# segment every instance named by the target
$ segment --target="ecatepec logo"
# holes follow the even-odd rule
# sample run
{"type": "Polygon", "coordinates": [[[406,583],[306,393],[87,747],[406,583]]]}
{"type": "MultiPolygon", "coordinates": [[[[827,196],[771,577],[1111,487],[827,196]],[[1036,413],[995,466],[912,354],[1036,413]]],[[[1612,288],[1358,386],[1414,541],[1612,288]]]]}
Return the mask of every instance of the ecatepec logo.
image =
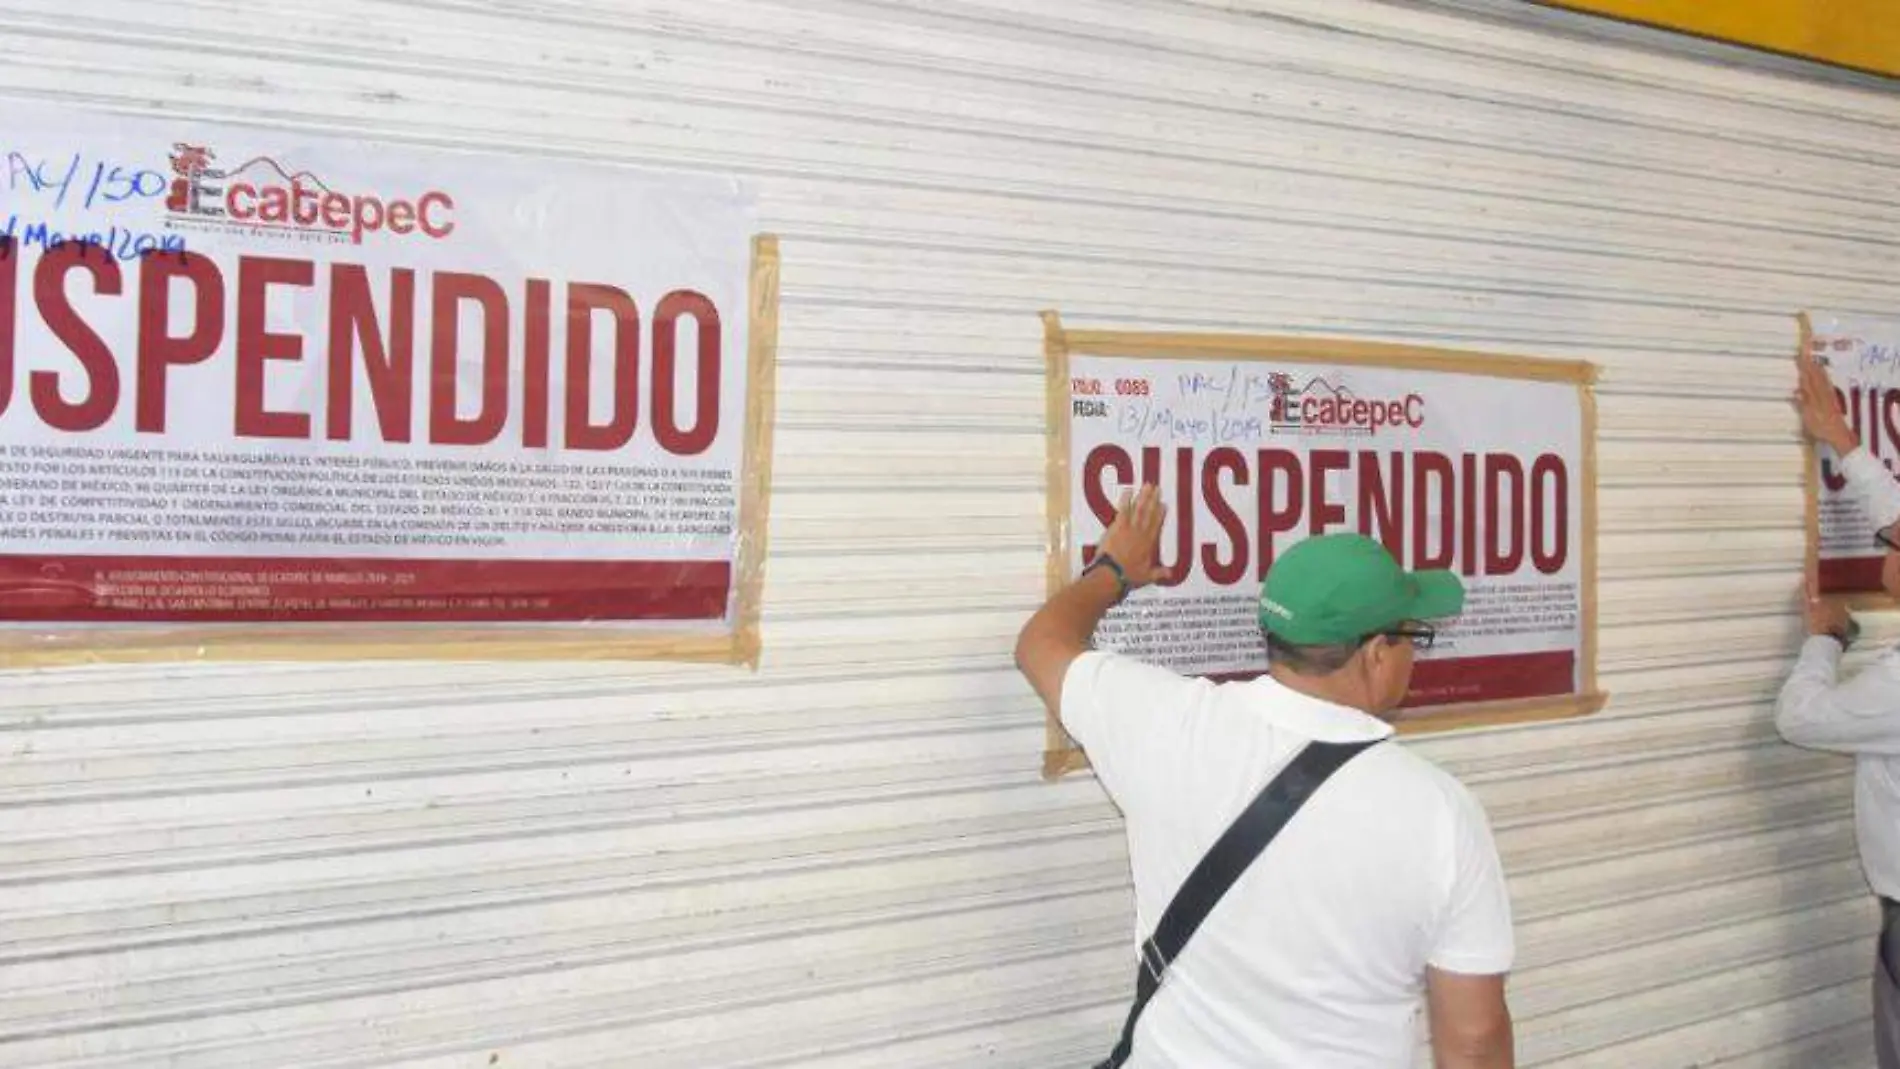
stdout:
{"type": "Polygon", "coordinates": [[[1383,430],[1401,427],[1421,428],[1425,421],[1424,399],[1417,393],[1396,397],[1360,397],[1344,384],[1321,377],[1314,377],[1297,386],[1291,374],[1276,372],[1268,376],[1270,392],[1269,422],[1273,431],[1280,433],[1375,435],[1383,430]]]}
{"type": "Polygon", "coordinates": [[[217,154],[210,146],[176,143],[171,154],[172,179],[166,202],[174,225],[272,230],[288,238],[360,244],[369,233],[445,240],[456,228],[452,195],[437,189],[412,197],[391,197],[374,192],[363,193],[339,190],[309,171],[293,171],[271,156],[256,156],[234,169],[217,166],[217,154]]]}

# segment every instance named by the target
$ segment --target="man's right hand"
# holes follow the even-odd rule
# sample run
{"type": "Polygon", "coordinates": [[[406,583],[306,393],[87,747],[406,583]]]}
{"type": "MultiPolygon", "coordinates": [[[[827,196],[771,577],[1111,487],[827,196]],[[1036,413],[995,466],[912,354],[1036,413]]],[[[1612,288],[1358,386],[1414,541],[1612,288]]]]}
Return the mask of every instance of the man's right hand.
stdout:
{"type": "Polygon", "coordinates": [[[1795,401],[1805,432],[1812,439],[1833,449],[1838,455],[1845,456],[1859,447],[1859,440],[1837,402],[1834,389],[1825,369],[1814,354],[1805,351],[1797,357],[1799,380],[1795,401]]]}

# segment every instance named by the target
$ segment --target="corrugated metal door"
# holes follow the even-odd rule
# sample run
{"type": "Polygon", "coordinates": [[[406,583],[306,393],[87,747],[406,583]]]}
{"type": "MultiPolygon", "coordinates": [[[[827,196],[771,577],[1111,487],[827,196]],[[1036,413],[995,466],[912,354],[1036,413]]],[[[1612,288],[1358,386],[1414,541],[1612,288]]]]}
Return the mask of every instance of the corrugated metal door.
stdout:
{"type": "Polygon", "coordinates": [[[446,144],[737,173],[755,182],[784,251],[780,424],[763,672],[586,666],[129,668],[5,675],[0,694],[0,1065],[42,1067],[638,1066],[642,1069],[1080,1066],[1104,1049],[1128,988],[1128,902],[1118,820],[1091,780],[1039,781],[1040,712],[1007,664],[1012,633],[1038,599],[1042,572],[1041,307],[1078,326],[1338,333],[1599,360],[1602,380],[1603,670],[1614,704],[1594,720],[1432,739],[1420,746],[1477,787],[1498,825],[1521,918],[1520,1047],[1527,1065],[1613,1067],[1866,1065],[1870,908],[1853,856],[1845,766],[1776,743],[1768,704],[1796,644],[1801,509],[1789,362],[1797,307],[1891,312],[1900,276],[1900,97],[1367,0],[622,0],[335,0],[323,5],[254,0],[0,0],[0,95],[446,144]]]}

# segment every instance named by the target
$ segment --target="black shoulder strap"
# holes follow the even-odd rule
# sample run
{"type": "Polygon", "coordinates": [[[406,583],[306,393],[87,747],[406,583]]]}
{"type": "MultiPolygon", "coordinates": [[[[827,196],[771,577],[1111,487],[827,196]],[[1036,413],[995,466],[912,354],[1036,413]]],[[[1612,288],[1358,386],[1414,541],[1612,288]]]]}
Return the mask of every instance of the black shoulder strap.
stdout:
{"type": "Polygon", "coordinates": [[[1190,873],[1163,914],[1152,935],[1140,948],[1135,999],[1113,1053],[1095,1069],[1118,1069],[1130,1056],[1134,1034],[1141,1014],[1158,989],[1167,970],[1220,899],[1313,794],[1335,771],[1376,742],[1341,744],[1309,742],[1231,824],[1190,873]]]}

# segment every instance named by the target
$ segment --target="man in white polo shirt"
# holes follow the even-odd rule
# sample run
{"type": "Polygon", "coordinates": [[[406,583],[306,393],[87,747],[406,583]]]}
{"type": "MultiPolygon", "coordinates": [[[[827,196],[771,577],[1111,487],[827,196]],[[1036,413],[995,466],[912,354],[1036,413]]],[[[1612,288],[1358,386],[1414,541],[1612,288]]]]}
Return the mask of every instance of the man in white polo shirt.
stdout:
{"type": "Polygon", "coordinates": [[[1088,647],[1100,619],[1132,590],[1162,577],[1155,553],[1164,511],[1152,487],[1145,487],[1111,524],[1090,567],[1032,617],[1017,640],[1017,664],[1089,757],[1097,776],[1124,814],[1135,889],[1137,941],[1148,935],[1208,848],[1309,743],[1372,743],[1320,786],[1224,895],[1165,971],[1126,1048],[1106,1062],[1132,1069],[1399,1069],[1414,1064],[1420,1009],[1428,1007],[1437,1069],[1512,1069],[1512,1026],[1503,991],[1514,952],[1509,900],[1488,821],[1477,800],[1451,776],[1387,738],[1410,677],[1415,647],[1432,641],[1428,622],[1462,611],[1463,585],[1451,573],[1405,573],[1379,543],[1352,534],[1310,538],[1279,557],[1263,586],[1261,618],[1273,665],[1270,677],[1218,685],[1088,647]]]}
{"type": "MultiPolygon", "coordinates": [[[[1856,757],[1855,798],[1857,841],[1864,874],[1881,905],[1882,924],[1873,976],[1873,1007],[1879,1069],[1900,1069],[1900,650],[1889,650],[1849,681],[1837,678],[1841,657],[1857,638],[1857,627],[1842,605],[1821,600],[1811,578],[1808,593],[1809,637],[1780,696],[1776,716],[1777,729],[1789,743],[1856,757]]],[[[1881,579],[1888,593],[1900,597],[1900,551],[1896,551],[1896,521],[1900,521],[1900,492],[1893,475],[1863,447],[1838,406],[1826,372],[1810,353],[1800,357],[1799,408],[1806,433],[1837,454],[1839,470],[1878,531],[1876,539],[1886,548],[1881,579]]]]}

